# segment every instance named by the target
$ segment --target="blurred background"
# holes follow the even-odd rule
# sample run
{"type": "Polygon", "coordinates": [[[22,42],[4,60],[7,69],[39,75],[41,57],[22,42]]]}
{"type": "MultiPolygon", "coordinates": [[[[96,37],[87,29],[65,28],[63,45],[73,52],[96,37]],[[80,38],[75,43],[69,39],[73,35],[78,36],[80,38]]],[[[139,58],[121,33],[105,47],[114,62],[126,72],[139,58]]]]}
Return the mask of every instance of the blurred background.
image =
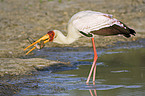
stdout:
{"type": "MultiPolygon", "coordinates": [[[[134,38],[143,37],[144,37],[145,13],[145,0],[0,0],[0,46],[1,44],[0,51],[0,57],[19,57],[23,55],[23,48],[27,46],[29,43],[27,39],[25,39],[29,36],[36,40],[37,39],[45,34],[50,30],[52,30],[57,29],[63,31],[65,35],[66,33],[67,29],[67,24],[72,15],[80,11],[87,10],[92,10],[101,12],[109,14],[111,14],[116,18],[135,30],[137,32],[137,36],[134,38]]],[[[49,44],[49,47],[54,46],[90,46],[92,45],[87,43],[85,44],[80,44],[83,43],[79,41],[86,39],[84,38],[77,41],[78,42],[70,45],[49,44]]],[[[96,44],[99,46],[107,46],[103,44],[111,44],[111,42],[116,42],[116,37],[112,37],[110,41],[110,37],[106,37],[104,38],[106,39],[99,41],[103,43],[99,44],[98,44],[96,39],[96,44]]],[[[117,38],[117,40],[129,40],[131,39],[126,39],[122,37],[117,38]]],[[[48,46],[48,44],[45,45],[48,46]]]]}

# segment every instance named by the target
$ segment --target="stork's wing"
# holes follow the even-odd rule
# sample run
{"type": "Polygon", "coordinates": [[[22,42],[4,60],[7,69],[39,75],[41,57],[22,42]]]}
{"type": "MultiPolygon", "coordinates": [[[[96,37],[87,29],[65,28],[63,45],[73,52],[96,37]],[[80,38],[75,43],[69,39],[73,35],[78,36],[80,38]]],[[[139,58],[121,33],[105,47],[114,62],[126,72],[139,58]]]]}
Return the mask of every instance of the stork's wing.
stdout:
{"type": "Polygon", "coordinates": [[[91,33],[89,32],[97,30],[107,27],[109,27],[115,24],[120,26],[123,27],[123,23],[122,25],[117,19],[111,17],[113,16],[111,15],[98,12],[90,11],[91,12],[84,11],[82,11],[82,13],[78,13],[79,14],[74,15],[72,19],[74,20],[72,22],[74,27],[80,31],[87,33],[91,33]],[[82,15],[82,14],[84,12],[86,13],[82,15]]]}

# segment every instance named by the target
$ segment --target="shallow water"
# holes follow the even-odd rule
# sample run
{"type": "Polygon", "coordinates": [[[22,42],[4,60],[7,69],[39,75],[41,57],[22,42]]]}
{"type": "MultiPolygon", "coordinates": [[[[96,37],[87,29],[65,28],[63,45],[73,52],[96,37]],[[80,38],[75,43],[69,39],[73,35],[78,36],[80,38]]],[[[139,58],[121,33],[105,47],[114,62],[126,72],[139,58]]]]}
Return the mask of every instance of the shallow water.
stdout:
{"type": "Polygon", "coordinates": [[[42,50],[41,49],[41,53],[38,51],[34,52],[37,54],[33,57],[39,57],[47,59],[64,61],[69,62],[75,66],[70,70],[62,71],[54,72],[50,71],[52,70],[46,71],[41,71],[35,74],[34,76],[13,81],[13,82],[10,83],[20,83],[25,85],[22,89],[16,96],[38,96],[42,95],[47,96],[91,96],[91,94],[93,94],[99,96],[145,96],[145,46],[145,42],[144,38],[134,42],[129,42],[125,43],[119,42],[114,46],[108,49],[99,49],[98,52],[99,58],[97,64],[97,70],[96,83],[94,86],[91,81],[89,85],[85,84],[87,77],[89,71],[92,63],[93,57],[93,53],[91,48],[63,48],[65,49],[59,48],[46,48],[42,50]]]}

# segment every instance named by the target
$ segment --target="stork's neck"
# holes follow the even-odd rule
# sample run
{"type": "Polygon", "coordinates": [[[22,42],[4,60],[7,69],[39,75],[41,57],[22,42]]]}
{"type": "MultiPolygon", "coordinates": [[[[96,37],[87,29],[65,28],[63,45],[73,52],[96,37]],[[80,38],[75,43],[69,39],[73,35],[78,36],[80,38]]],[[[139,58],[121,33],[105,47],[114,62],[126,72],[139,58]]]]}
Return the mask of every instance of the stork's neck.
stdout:
{"type": "Polygon", "coordinates": [[[61,44],[68,44],[72,43],[78,39],[81,35],[79,32],[80,31],[77,31],[70,23],[68,26],[68,32],[67,36],[64,36],[61,31],[57,30],[54,30],[55,34],[55,37],[53,41],[54,42],[61,44]]]}

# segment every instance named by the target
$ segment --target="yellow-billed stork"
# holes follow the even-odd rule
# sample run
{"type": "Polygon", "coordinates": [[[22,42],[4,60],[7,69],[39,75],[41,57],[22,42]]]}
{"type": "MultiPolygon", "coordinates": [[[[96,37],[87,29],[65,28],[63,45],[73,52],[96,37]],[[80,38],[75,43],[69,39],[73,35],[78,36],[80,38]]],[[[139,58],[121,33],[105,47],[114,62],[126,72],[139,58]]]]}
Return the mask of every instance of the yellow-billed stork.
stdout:
{"type": "Polygon", "coordinates": [[[93,78],[93,82],[95,82],[96,64],[97,58],[98,58],[96,49],[94,41],[94,35],[100,35],[105,36],[116,35],[120,34],[123,35],[128,38],[129,37],[132,35],[134,35],[135,37],[136,32],[132,29],[126,26],[125,24],[118,20],[114,18],[113,17],[112,15],[99,12],[91,11],[87,10],[89,11],[83,11],[79,12],[72,16],[68,23],[68,30],[67,28],[68,33],[67,36],[65,36],[60,32],[62,31],[56,30],[50,31],[45,35],[39,39],[35,42],[24,49],[25,50],[30,47],[34,45],[34,47],[29,51],[25,54],[27,54],[36,48],[38,46],[35,46],[35,45],[41,41],[45,41],[43,42],[45,43],[49,41],[55,42],[61,44],[68,44],[72,43],[78,39],[78,38],[82,36],[89,37],[92,39],[93,48],[94,52],[94,60],[89,74],[88,78],[86,82],[88,85],[91,76],[92,74],[93,69],[94,71],[93,78]]]}

